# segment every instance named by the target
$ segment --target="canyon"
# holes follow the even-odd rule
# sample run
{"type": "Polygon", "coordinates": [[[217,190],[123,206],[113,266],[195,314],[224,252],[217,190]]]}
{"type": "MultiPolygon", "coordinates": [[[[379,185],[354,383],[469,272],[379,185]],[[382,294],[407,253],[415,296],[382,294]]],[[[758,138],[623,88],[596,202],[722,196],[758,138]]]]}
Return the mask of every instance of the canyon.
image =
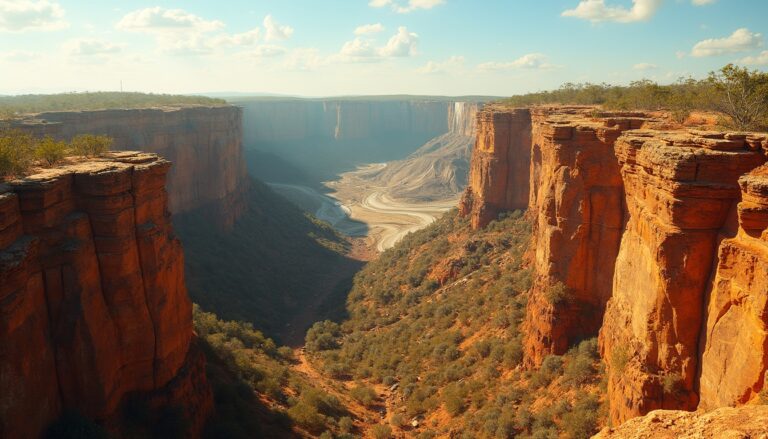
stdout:
{"type": "Polygon", "coordinates": [[[118,430],[123,423],[120,407],[137,395],[150,412],[178,406],[189,423],[187,435],[198,436],[214,402],[206,379],[204,360],[194,340],[191,317],[192,305],[187,294],[184,276],[184,256],[180,242],[173,234],[165,184],[171,163],[151,153],[115,152],[99,158],[69,163],[12,181],[0,188],[0,353],[0,387],[4,388],[0,404],[0,437],[38,437],[49,423],[71,410],[118,430]]]}
{"type": "Polygon", "coordinates": [[[600,352],[606,366],[610,418],[615,425],[657,409],[711,409],[754,402],[765,387],[766,357],[765,337],[767,196],[766,161],[768,138],[765,134],[724,132],[675,124],[662,112],[605,112],[589,107],[535,107],[528,109],[488,106],[479,113],[477,146],[473,154],[469,184],[460,205],[460,214],[470,217],[473,227],[482,228],[504,210],[525,209],[534,229],[530,258],[533,277],[524,326],[524,363],[529,368],[538,367],[548,355],[562,355],[578,341],[599,335],[600,352]]]}

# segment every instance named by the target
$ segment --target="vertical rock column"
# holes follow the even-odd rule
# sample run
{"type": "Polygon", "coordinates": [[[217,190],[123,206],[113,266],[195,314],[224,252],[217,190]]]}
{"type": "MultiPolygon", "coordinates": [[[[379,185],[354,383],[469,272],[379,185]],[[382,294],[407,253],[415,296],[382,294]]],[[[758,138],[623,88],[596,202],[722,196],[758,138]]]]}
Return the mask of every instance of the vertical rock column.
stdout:
{"type": "Polygon", "coordinates": [[[601,353],[606,362],[611,419],[615,424],[659,408],[694,410],[697,405],[696,379],[699,335],[703,323],[704,293],[712,268],[719,234],[740,194],[737,182],[739,177],[765,162],[762,153],[751,150],[744,137],[705,132],[631,131],[616,141],[615,152],[620,164],[629,218],[616,262],[613,284],[613,295],[608,303],[600,336],[601,353]]]}
{"type": "Polygon", "coordinates": [[[614,265],[622,233],[623,219],[623,189],[618,163],[613,153],[613,144],[623,130],[640,127],[649,120],[638,114],[590,116],[592,109],[560,107],[534,109],[529,214],[533,221],[533,284],[527,307],[525,326],[524,359],[527,367],[537,367],[548,354],[563,355],[574,342],[598,335],[605,306],[610,296],[614,265]]]}
{"type": "Polygon", "coordinates": [[[528,203],[530,150],[531,142],[531,118],[529,109],[508,109],[490,106],[480,111],[477,116],[477,140],[472,154],[468,186],[459,205],[459,211],[462,216],[470,216],[472,225],[475,229],[483,227],[504,211],[526,208],[528,203]]]}
{"type": "Polygon", "coordinates": [[[737,235],[722,242],[718,254],[718,263],[712,286],[701,343],[703,349],[700,368],[700,407],[706,409],[744,404],[758,397],[760,392],[767,389],[765,380],[768,367],[768,166],[763,166],[739,179],[743,200],[738,204],[739,228],[737,235]]]}

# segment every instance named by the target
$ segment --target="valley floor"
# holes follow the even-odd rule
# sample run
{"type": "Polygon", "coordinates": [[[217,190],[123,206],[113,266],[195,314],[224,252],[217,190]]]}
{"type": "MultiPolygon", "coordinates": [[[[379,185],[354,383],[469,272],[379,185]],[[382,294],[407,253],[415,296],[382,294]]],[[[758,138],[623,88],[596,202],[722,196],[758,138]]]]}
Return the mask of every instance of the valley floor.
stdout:
{"type": "Polygon", "coordinates": [[[308,211],[313,212],[316,217],[331,224],[335,228],[346,235],[353,237],[364,237],[365,242],[371,251],[381,252],[393,246],[409,233],[417,231],[432,223],[444,213],[457,205],[458,198],[424,202],[410,202],[398,200],[389,195],[386,189],[370,182],[367,176],[382,169],[387,164],[373,164],[360,167],[356,170],[342,174],[338,180],[326,183],[332,192],[327,195],[307,186],[277,183],[269,184],[273,189],[308,211]]]}

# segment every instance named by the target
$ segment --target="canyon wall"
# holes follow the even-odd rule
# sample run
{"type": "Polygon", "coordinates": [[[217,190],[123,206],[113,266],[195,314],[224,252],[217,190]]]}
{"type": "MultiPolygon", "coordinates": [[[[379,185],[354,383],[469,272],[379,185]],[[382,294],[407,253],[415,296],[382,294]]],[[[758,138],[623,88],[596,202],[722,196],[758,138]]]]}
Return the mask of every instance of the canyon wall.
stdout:
{"type": "Polygon", "coordinates": [[[529,166],[531,150],[531,115],[529,109],[517,109],[505,111],[490,106],[477,114],[476,141],[472,155],[467,188],[459,205],[460,214],[471,216],[472,225],[478,229],[497,217],[499,213],[506,210],[525,209],[528,203],[529,183],[529,166]]]}
{"type": "Polygon", "coordinates": [[[44,427],[70,409],[109,425],[119,414],[119,407],[129,394],[141,394],[149,407],[180,406],[191,423],[190,435],[199,432],[212,406],[212,396],[205,377],[202,355],[193,344],[191,305],[185,286],[183,251],[172,230],[165,183],[170,163],[153,154],[116,152],[100,158],[50,169],[0,187],[0,389],[0,437],[38,437],[44,427]]]}
{"type": "Polygon", "coordinates": [[[224,105],[211,107],[203,106],[139,109],[125,109],[86,111],[47,112],[32,116],[17,125],[38,135],[45,134],[67,140],[80,133],[107,135],[114,138],[113,150],[141,150],[159,154],[175,164],[168,174],[169,207],[172,214],[182,213],[204,207],[211,213],[211,220],[228,229],[244,209],[244,195],[248,179],[242,147],[242,108],[224,105]]]}
{"type": "Polygon", "coordinates": [[[492,107],[481,111],[469,187],[459,208],[462,214],[471,216],[473,226],[482,227],[500,211],[526,207],[495,202],[490,214],[482,215],[488,199],[501,200],[511,191],[529,191],[528,215],[534,225],[530,264],[533,276],[525,323],[524,362],[534,368],[548,355],[561,355],[580,340],[599,335],[600,350],[606,366],[611,421],[616,424],[659,408],[692,410],[742,404],[753,401],[764,388],[768,361],[768,295],[768,246],[768,172],[765,165],[768,144],[767,135],[700,131],[676,125],[657,113],[604,113],[590,108],[566,107],[519,109],[492,107]],[[524,160],[528,167],[511,170],[497,154],[499,139],[530,136],[528,158],[523,150],[510,160],[524,160]],[[510,131],[510,122],[530,112],[530,123],[521,122],[510,131]]]}

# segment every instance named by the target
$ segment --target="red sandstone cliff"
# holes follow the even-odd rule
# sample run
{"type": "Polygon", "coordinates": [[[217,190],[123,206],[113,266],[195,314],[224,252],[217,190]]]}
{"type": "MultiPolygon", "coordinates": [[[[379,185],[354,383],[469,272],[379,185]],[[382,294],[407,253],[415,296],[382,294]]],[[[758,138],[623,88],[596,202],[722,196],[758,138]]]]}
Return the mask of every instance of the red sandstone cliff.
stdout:
{"type": "Polygon", "coordinates": [[[127,393],[143,392],[149,404],[182,404],[195,432],[199,430],[213,404],[205,377],[201,354],[192,347],[191,305],[184,282],[183,252],[179,241],[173,235],[164,187],[170,163],[152,154],[126,152],[108,154],[105,158],[49,169],[0,188],[0,389],[0,437],[35,437],[65,409],[73,409],[96,420],[111,421],[127,393]]]}
{"type": "Polygon", "coordinates": [[[211,213],[211,219],[224,228],[229,228],[244,210],[243,194],[247,187],[248,178],[242,148],[242,109],[234,106],[219,106],[211,107],[196,106],[178,108],[122,109],[89,111],[48,112],[35,115],[19,125],[40,135],[48,134],[58,138],[67,139],[82,133],[107,135],[114,138],[113,150],[141,150],[158,154],[173,162],[175,166],[168,172],[167,187],[169,195],[169,208],[173,215],[204,207],[211,213]]]}
{"type": "Polygon", "coordinates": [[[498,216],[500,212],[517,209],[525,209],[528,202],[528,183],[531,135],[531,115],[528,109],[517,109],[506,111],[490,106],[477,114],[476,141],[471,160],[468,186],[459,205],[459,211],[462,216],[470,215],[473,228],[483,227],[498,216]]]}
{"type": "MultiPolygon", "coordinates": [[[[598,334],[608,377],[608,399],[614,424],[659,408],[692,410],[742,404],[752,400],[764,389],[768,364],[768,295],[768,231],[768,172],[765,167],[768,141],[765,135],[688,130],[639,113],[598,113],[591,109],[560,107],[531,109],[530,124],[520,123],[510,134],[508,122],[525,110],[494,107],[482,111],[468,192],[459,207],[462,214],[471,215],[474,227],[482,227],[500,211],[522,207],[487,202],[529,186],[528,215],[533,223],[531,262],[534,276],[525,323],[525,364],[535,368],[547,354],[563,354],[575,341],[598,334]],[[498,139],[522,138],[530,133],[530,165],[527,172],[518,165],[514,171],[496,154],[498,139]],[[518,183],[529,177],[530,186],[518,183]]],[[[524,151],[510,159],[529,161],[524,151]]]]}

